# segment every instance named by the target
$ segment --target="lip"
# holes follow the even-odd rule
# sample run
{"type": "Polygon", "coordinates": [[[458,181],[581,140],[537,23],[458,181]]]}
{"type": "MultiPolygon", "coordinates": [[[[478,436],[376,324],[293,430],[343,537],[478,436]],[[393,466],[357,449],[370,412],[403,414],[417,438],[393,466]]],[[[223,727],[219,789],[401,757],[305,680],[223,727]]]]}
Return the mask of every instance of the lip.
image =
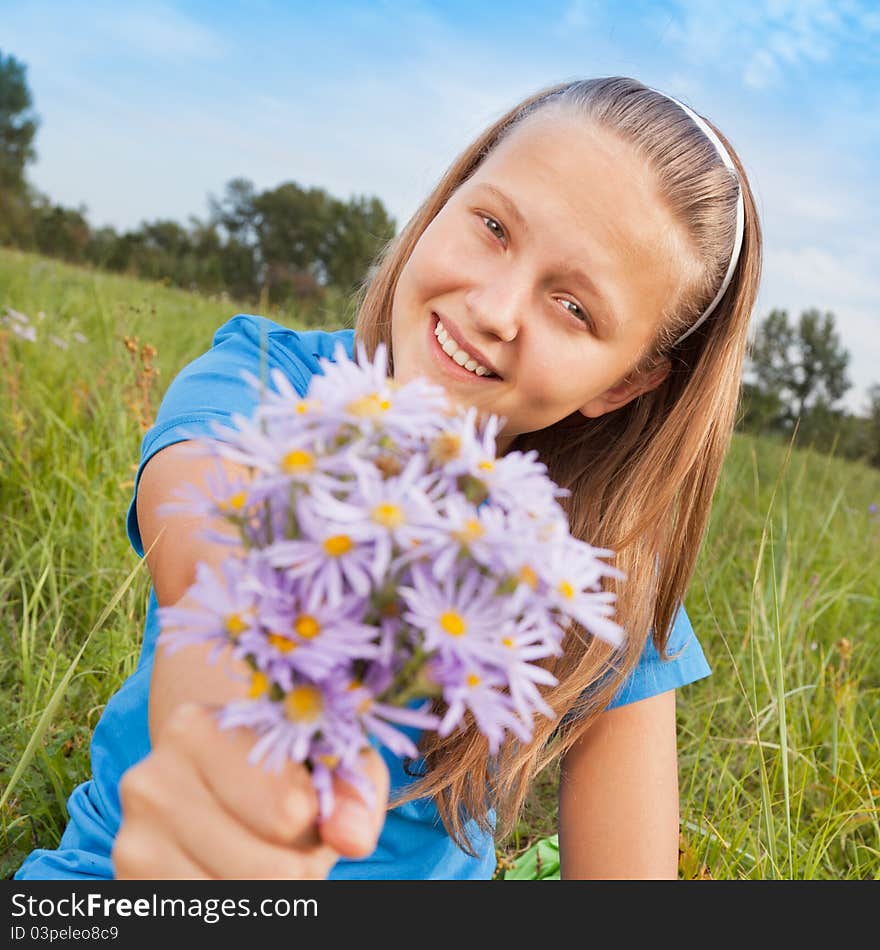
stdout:
{"type": "Polygon", "coordinates": [[[458,377],[481,382],[500,380],[501,375],[490,361],[477,349],[466,342],[459,329],[449,322],[446,317],[440,317],[436,312],[432,312],[432,320],[428,323],[430,336],[433,341],[432,350],[443,363],[449,372],[458,377]],[[455,363],[442,348],[435,333],[438,321],[442,323],[444,328],[460,348],[471,354],[472,358],[489,370],[494,376],[479,376],[455,363]]]}

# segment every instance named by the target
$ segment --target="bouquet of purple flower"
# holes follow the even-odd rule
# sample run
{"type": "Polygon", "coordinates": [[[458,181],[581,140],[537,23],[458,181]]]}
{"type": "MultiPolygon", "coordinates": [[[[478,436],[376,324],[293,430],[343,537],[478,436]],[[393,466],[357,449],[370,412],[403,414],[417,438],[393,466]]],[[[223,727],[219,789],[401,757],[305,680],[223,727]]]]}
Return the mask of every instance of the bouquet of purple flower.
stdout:
{"type": "Polygon", "coordinates": [[[237,528],[233,551],[216,572],[199,563],[187,606],[161,608],[162,642],[171,651],[193,643],[214,642],[213,660],[227,647],[251,669],[248,698],[229,703],[219,714],[221,727],[249,726],[258,736],[250,758],[279,769],[289,758],[310,768],[324,816],[333,808],[332,779],[335,774],[354,784],[369,801],[371,791],[353,765],[372,735],[401,756],[418,757],[418,750],[401,726],[452,733],[470,712],[494,754],[507,731],[527,742],[535,714],[554,715],[538,689],[557,680],[534,661],[558,654],[567,623],[575,619],[591,634],[618,645],[623,630],[612,620],[614,595],[601,589],[602,576],[623,576],[603,559],[612,554],[573,538],[558,498],[568,494],[549,479],[535,452],[495,456],[498,416],[478,425],[476,410],[452,409],[443,390],[421,378],[400,386],[386,376],[386,349],[380,344],[372,364],[358,342],[358,361],[351,361],[340,344],[301,398],[281,372],[273,371],[274,390],[263,388],[253,418],[234,417],[235,428],[214,427],[221,441],[202,440],[200,450],[250,467],[253,478],[236,482],[218,471],[205,493],[189,486],[181,508],[224,520],[237,528]],[[432,711],[435,698],[444,700],[442,717],[432,711]]]}

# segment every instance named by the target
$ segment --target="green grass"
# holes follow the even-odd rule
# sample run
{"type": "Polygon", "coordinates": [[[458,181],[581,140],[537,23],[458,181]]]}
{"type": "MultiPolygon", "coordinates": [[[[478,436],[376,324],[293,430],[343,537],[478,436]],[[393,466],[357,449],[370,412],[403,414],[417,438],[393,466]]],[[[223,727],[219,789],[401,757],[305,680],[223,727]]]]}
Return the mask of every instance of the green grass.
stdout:
{"type": "MultiPolygon", "coordinates": [[[[880,879],[880,570],[880,525],[867,508],[880,500],[880,471],[738,434],[726,465],[686,606],[715,673],[680,691],[678,704],[682,830],[681,877],[880,879]]],[[[0,249],[0,304],[28,314],[42,340],[54,334],[69,346],[35,345],[0,328],[0,797],[0,877],[9,877],[33,847],[55,847],[66,823],[65,800],[74,786],[89,776],[88,743],[102,708],[136,663],[148,589],[148,577],[127,542],[123,523],[143,429],[168,382],[185,363],[208,346],[215,328],[244,307],[148,283],[74,268],[20,253],[0,249]]],[[[539,779],[520,827],[498,850],[506,863],[555,830],[556,772],[550,770],[539,779]]],[[[328,329],[350,324],[339,303],[325,318],[328,329]]],[[[273,318],[301,327],[304,315],[275,313],[273,318]]]]}

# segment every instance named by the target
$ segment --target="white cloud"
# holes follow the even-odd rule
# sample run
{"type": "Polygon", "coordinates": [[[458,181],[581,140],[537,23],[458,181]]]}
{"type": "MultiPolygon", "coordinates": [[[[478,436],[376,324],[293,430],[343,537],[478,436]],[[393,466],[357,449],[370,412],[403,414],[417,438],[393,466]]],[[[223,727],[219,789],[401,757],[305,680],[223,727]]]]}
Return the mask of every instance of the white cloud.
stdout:
{"type": "Polygon", "coordinates": [[[860,261],[838,256],[824,247],[809,245],[798,248],[788,247],[771,248],[765,253],[767,266],[773,268],[782,280],[797,286],[802,295],[812,296],[818,306],[826,307],[830,305],[820,303],[822,296],[827,295],[830,289],[837,297],[864,304],[872,300],[880,300],[880,280],[875,270],[872,274],[862,267],[860,261]]]}
{"type": "Polygon", "coordinates": [[[178,9],[163,3],[132,4],[115,2],[110,6],[100,7],[92,13],[97,32],[120,47],[153,58],[173,60],[179,58],[212,60],[226,52],[226,44],[217,33],[178,9]]]}
{"type": "Polygon", "coordinates": [[[583,29],[595,22],[596,4],[593,0],[571,0],[564,11],[562,17],[562,26],[567,29],[583,29]]]}
{"type": "Polygon", "coordinates": [[[758,89],[763,89],[776,83],[780,77],[781,71],[776,61],[770,52],[766,50],[757,50],[744,69],[743,77],[746,85],[758,89]]]}
{"type": "Polygon", "coordinates": [[[798,74],[811,65],[826,62],[845,46],[851,49],[864,48],[866,56],[871,56],[870,38],[880,33],[880,19],[873,4],[851,0],[775,0],[769,3],[751,3],[719,4],[713,0],[679,0],[677,18],[667,32],[668,38],[680,48],[692,64],[705,64],[712,61],[728,64],[741,64],[743,82],[749,87],[760,89],[779,84],[788,73],[798,74]]]}

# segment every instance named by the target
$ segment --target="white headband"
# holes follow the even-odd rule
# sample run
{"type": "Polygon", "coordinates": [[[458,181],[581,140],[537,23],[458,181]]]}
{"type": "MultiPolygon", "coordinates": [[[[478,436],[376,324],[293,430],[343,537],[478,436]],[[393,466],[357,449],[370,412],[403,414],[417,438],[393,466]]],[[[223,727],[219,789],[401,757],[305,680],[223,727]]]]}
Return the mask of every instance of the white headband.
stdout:
{"type": "MultiPolygon", "coordinates": [[[[744,206],[741,183],[738,190],[736,226],[736,234],[727,272],[717,293],[711,302],[694,324],[676,340],[673,346],[677,346],[703,324],[716,307],[729,285],[738,260],[743,239],[744,225],[744,206]]],[[[653,90],[674,102],[693,120],[715,147],[725,166],[734,172],[739,183],[738,173],[727,151],[715,133],[705,121],[677,99],[657,90],[653,90]]]]}

